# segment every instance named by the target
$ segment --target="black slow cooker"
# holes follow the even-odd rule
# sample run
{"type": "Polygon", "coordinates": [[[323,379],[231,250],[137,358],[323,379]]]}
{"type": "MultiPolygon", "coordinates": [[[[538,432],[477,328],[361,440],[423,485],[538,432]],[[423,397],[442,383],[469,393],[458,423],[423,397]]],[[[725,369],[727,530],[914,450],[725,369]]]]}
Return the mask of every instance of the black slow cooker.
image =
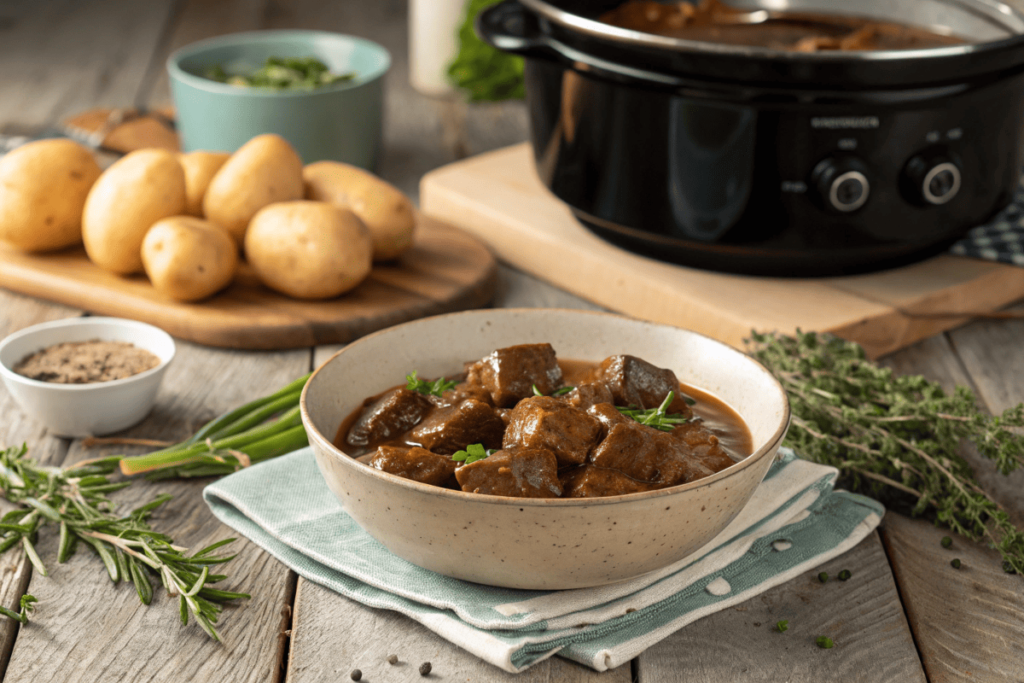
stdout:
{"type": "Polygon", "coordinates": [[[951,32],[971,43],[918,50],[804,53],[676,39],[619,28],[595,20],[623,0],[507,0],[481,13],[476,28],[496,48],[526,56],[525,81],[536,167],[543,182],[595,234],[631,250],[689,266],[754,274],[811,276],[863,272],[911,262],[942,251],[973,226],[983,223],[1010,201],[1024,162],[1024,14],[996,0],[774,0],[770,9],[865,16],[951,32]]]}

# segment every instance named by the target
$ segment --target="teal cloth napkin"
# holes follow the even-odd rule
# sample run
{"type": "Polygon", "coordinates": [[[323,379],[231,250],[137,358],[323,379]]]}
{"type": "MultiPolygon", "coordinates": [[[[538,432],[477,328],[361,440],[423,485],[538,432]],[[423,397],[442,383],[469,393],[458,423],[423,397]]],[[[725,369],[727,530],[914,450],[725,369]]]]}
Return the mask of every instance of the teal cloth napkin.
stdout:
{"type": "Polygon", "coordinates": [[[417,567],[390,553],[346,515],[322,478],[309,447],[225,477],[204,489],[204,498],[217,517],[261,546],[303,577],[371,607],[390,609],[406,615],[475,655],[509,672],[519,672],[555,653],[601,671],[617,667],[675,631],[700,618],[753,597],[852,548],[878,525],[885,509],[872,499],[832,489],[837,470],[805,461],[783,449],[749,503],[727,529],[692,556],[662,570],[628,582],[595,588],[565,591],[528,591],[489,587],[446,577],[417,567]]]}

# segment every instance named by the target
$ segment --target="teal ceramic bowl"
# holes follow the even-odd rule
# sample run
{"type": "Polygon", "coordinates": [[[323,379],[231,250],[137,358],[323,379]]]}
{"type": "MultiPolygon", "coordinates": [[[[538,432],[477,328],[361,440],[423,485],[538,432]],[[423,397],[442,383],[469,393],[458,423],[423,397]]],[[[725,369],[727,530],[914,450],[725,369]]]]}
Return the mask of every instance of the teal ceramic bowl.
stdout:
{"type": "Polygon", "coordinates": [[[336,160],[371,169],[376,165],[382,134],[383,79],[390,66],[390,55],[382,46],[367,40],[334,33],[303,30],[283,30],[232,34],[193,43],[174,52],[167,62],[182,151],[207,150],[232,152],[256,135],[273,132],[289,140],[306,164],[320,160],[336,160]],[[232,86],[202,77],[206,69],[220,64],[229,74],[254,72],[270,57],[317,57],[335,73],[356,72],[356,79],[307,91],[280,91],[232,86]]]}

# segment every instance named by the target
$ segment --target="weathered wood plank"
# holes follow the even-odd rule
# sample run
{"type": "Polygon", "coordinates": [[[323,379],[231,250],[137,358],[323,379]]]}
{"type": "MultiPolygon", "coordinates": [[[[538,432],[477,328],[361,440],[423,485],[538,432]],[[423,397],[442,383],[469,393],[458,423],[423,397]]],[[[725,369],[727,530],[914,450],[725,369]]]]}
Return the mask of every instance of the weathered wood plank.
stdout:
{"type": "Polygon", "coordinates": [[[126,3],[122,0],[59,1],[31,4],[32,10],[12,15],[4,25],[0,47],[0,63],[6,76],[0,106],[0,120],[7,128],[33,130],[89,108],[104,106],[119,107],[132,105],[149,67],[154,47],[160,40],[175,0],[154,0],[138,3],[126,3]]]}
{"type": "Polygon", "coordinates": [[[939,542],[948,532],[927,522],[892,514],[884,520],[884,542],[930,683],[944,683],[956,681],[1024,681],[1024,658],[1021,653],[1024,640],[1024,578],[1002,572],[998,552],[956,536],[950,549],[943,548],[939,542]],[[958,571],[949,564],[955,557],[963,563],[958,571]]]}
{"type": "MultiPolygon", "coordinates": [[[[8,680],[58,681],[129,680],[164,681],[203,680],[234,681],[276,681],[283,647],[282,611],[291,606],[294,583],[290,571],[249,541],[240,540],[233,546],[239,557],[225,566],[224,589],[250,592],[253,598],[226,609],[219,628],[225,643],[215,644],[194,623],[183,628],[177,620],[177,604],[158,589],[152,607],[141,606],[131,585],[110,585],[97,558],[83,548],[66,565],[58,566],[51,560],[51,576],[33,578],[28,589],[41,600],[36,617],[18,636],[8,671],[8,680]]],[[[153,414],[124,435],[179,440],[215,414],[277,389],[309,369],[309,351],[268,354],[217,351],[179,342],[177,357],[168,372],[153,414]]],[[[142,480],[114,497],[125,508],[149,500],[159,492],[170,492],[175,498],[154,516],[152,524],[188,547],[199,547],[233,534],[214,519],[200,496],[205,480],[148,483],[142,480]]],[[[112,452],[110,448],[86,450],[75,441],[64,464],[112,452]]],[[[56,533],[46,533],[40,540],[40,554],[52,558],[56,549],[56,533]]]]}
{"type": "Polygon", "coordinates": [[[737,606],[709,616],[686,627],[637,657],[640,683],[683,679],[711,683],[738,681],[782,681],[816,683],[820,681],[873,682],[880,681],[926,681],[888,564],[877,533],[872,534],[855,548],[808,573],[737,606]],[[833,639],[835,646],[830,651],[816,647],[815,638],[824,635],[833,639]],[[843,568],[851,571],[853,577],[844,583],[834,579],[843,568]],[[781,619],[790,621],[786,633],[775,631],[775,624],[781,619]],[[821,570],[833,577],[823,585],[816,577],[821,570]]]}
{"type": "MultiPolygon", "coordinates": [[[[954,552],[943,549],[939,542],[943,535],[954,535],[925,521],[890,515],[883,524],[882,536],[924,666],[930,681],[1021,680],[1024,664],[1019,643],[1024,642],[1024,583],[1020,577],[1002,573],[1000,555],[982,544],[955,537],[954,552]],[[956,555],[965,565],[959,572],[948,565],[956,555]]],[[[1024,356],[1018,356],[1019,338],[1012,336],[1013,322],[992,323],[980,322],[942,336],[933,337],[888,357],[882,362],[900,374],[916,373],[941,383],[948,392],[959,383],[977,388],[982,407],[1000,410],[1013,399],[1013,383],[1021,384],[1024,379],[1024,356]]],[[[1010,512],[1018,525],[1024,523],[1024,472],[1005,477],[971,447],[965,446],[960,452],[971,465],[983,487],[1010,512]]]]}
{"type": "Polygon", "coordinates": [[[369,608],[300,578],[296,600],[287,683],[332,683],[348,679],[349,672],[358,667],[367,681],[420,681],[418,667],[428,660],[432,666],[431,679],[494,683],[500,681],[578,683],[628,683],[631,679],[630,666],[625,664],[612,671],[600,674],[580,665],[555,657],[539,663],[517,675],[510,674],[478,659],[450,643],[421,625],[396,612],[369,608]],[[398,655],[399,663],[391,666],[386,660],[391,653],[398,655]]]}
{"type": "MultiPolygon", "coordinates": [[[[67,451],[67,441],[47,436],[45,427],[23,414],[5,388],[0,386],[0,445],[0,449],[26,444],[30,447],[32,456],[48,464],[56,464],[62,461],[67,451]]],[[[0,339],[9,334],[38,323],[80,315],[80,311],[66,307],[50,305],[35,299],[0,290],[0,339]]],[[[0,604],[15,610],[28,584],[31,574],[31,567],[17,548],[0,555],[0,604]]],[[[6,668],[18,631],[18,624],[6,618],[0,618],[0,678],[6,668]]],[[[6,513],[12,506],[0,498],[0,514],[6,513]]]]}

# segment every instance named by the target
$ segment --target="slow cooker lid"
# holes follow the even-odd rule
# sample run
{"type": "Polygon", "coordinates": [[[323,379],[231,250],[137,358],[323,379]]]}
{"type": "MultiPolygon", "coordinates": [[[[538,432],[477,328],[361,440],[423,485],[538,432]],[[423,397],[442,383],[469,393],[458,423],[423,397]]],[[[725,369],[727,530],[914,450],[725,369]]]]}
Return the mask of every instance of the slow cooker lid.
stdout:
{"type": "Polygon", "coordinates": [[[541,29],[559,52],[561,47],[635,66],[718,79],[765,82],[883,88],[949,83],[1003,70],[1024,68],[1024,13],[1000,0],[862,0],[854,4],[844,0],[727,0],[727,4],[740,9],[763,9],[857,16],[906,24],[954,34],[970,42],[961,45],[905,50],[795,52],[763,47],[686,40],[621,28],[596,20],[602,13],[622,4],[626,0],[517,0],[540,20],[541,29]]]}

